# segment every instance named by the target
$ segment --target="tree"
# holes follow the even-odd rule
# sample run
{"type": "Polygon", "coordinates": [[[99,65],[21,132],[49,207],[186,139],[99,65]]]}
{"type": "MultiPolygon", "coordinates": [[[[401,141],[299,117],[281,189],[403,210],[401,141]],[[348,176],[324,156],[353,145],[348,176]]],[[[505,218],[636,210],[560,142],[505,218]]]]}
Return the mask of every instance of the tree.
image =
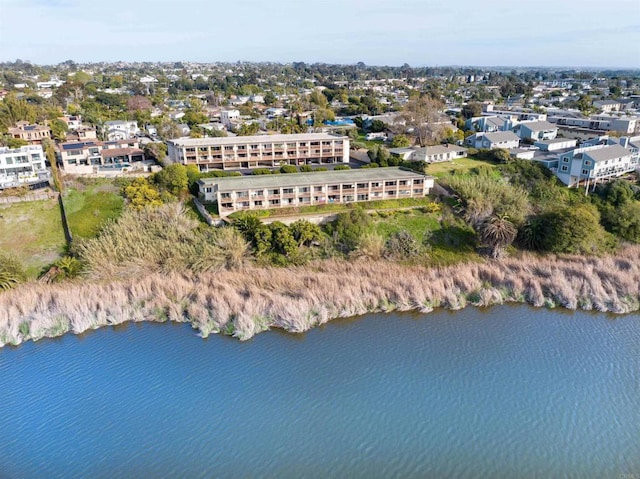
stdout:
{"type": "Polygon", "coordinates": [[[130,112],[144,111],[148,111],[152,109],[152,103],[150,99],[140,95],[136,95],[127,99],[127,110],[130,112]]]}
{"type": "Polygon", "coordinates": [[[180,196],[182,193],[186,192],[188,188],[189,180],[186,167],[181,164],[172,164],[163,168],[160,172],[156,173],[153,177],[154,182],[162,189],[175,196],[180,196]]]}
{"type": "Polygon", "coordinates": [[[407,147],[411,145],[411,142],[407,136],[402,134],[399,134],[394,136],[391,142],[391,146],[392,148],[396,148],[407,147]]]}
{"type": "Polygon", "coordinates": [[[48,124],[52,132],[53,138],[58,141],[63,141],[66,139],[66,135],[68,130],[68,125],[63,121],[59,119],[54,119],[48,124]]]}
{"type": "Polygon", "coordinates": [[[282,254],[288,257],[294,255],[298,250],[298,245],[289,227],[281,222],[277,221],[270,224],[269,228],[270,228],[272,235],[272,241],[273,249],[282,254]]]}
{"type": "Polygon", "coordinates": [[[577,101],[576,105],[583,114],[588,115],[594,111],[592,98],[588,95],[581,95],[577,101]]]}
{"type": "Polygon", "coordinates": [[[443,105],[441,102],[427,95],[423,95],[408,102],[401,117],[405,122],[407,127],[413,128],[413,133],[416,137],[417,143],[421,146],[438,143],[443,129],[443,125],[447,120],[441,112],[443,105]]]}
{"type": "Polygon", "coordinates": [[[167,144],[158,142],[151,143],[146,143],[144,146],[145,157],[155,159],[158,163],[162,163],[166,157],[167,153],[167,144]]]}
{"type": "Polygon", "coordinates": [[[481,116],[482,112],[482,105],[476,101],[471,103],[465,104],[462,108],[461,112],[463,119],[469,119],[473,117],[477,117],[481,116]]]}
{"type": "Polygon", "coordinates": [[[479,225],[478,232],[479,237],[482,243],[486,245],[490,250],[491,257],[495,259],[500,257],[503,253],[505,248],[509,246],[515,239],[517,235],[517,228],[511,223],[506,215],[495,215],[488,218],[479,225]]]}
{"type": "Polygon", "coordinates": [[[319,89],[315,89],[310,95],[309,99],[312,103],[316,105],[321,109],[326,109],[328,104],[328,101],[326,96],[319,89]]]}
{"type": "Polygon", "coordinates": [[[237,129],[236,134],[239,136],[251,136],[257,134],[260,129],[260,124],[253,122],[251,123],[244,123],[237,129]]]}
{"type": "Polygon", "coordinates": [[[298,220],[291,225],[290,228],[294,238],[297,242],[299,246],[310,246],[313,242],[321,239],[322,233],[319,226],[308,221],[304,220],[298,220]]]}
{"type": "Polygon", "coordinates": [[[573,206],[561,207],[542,214],[529,220],[529,225],[534,224],[537,230],[534,234],[538,237],[537,248],[542,251],[548,251],[556,253],[572,253],[576,254],[596,252],[608,246],[609,240],[599,221],[600,217],[597,211],[593,205],[584,204],[573,206]]]}
{"type": "Polygon", "coordinates": [[[123,190],[125,198],[129,200],[130,206],[136,210],[140,210],[146,207],[153,207],[162,205],[163,203],[161,196],[158,190],[150,184],[147,178],[137,178],[123,190]]]}

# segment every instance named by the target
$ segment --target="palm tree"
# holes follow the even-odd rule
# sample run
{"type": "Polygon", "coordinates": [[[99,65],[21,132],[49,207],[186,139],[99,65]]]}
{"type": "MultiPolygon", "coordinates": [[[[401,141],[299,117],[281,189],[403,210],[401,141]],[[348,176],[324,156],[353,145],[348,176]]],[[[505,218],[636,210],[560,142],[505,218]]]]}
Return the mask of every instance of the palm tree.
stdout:
{"type": "Polygon", "coordinates": [[[509,219],[507,215],[494,215],[482,222],[478,228],[478,232],[480,240],[491,249],[491,257],[495,259],[499,258],[503,253],[506,247],[513,242],[517,235],[517,229],[509,219]]]}

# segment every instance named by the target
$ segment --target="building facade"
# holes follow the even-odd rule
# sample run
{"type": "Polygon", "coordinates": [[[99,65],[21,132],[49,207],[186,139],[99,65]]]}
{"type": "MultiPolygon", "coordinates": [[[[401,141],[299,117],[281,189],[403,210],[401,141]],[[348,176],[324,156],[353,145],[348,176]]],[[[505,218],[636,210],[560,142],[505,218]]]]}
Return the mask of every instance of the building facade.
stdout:
{"type": "Polygon", "coordinates": [[[51,131],[49,127],[38,125],[32,125],[25,121],[21,121],[16,124],[16,127],[8,129],[8,133],[12,138],[24,140],[25,141],[32,145],[40,145],[44,139],[51,139],[51,131]]]}
{"type": "Polygon", "coordinates": [[[323,133],[311,134],[274,135],[186,139],[175,139],[167,142],[169,160],[174,163],[197,165],[201,171],[218,170],[231,170],[278,167],[287,164],[291,165],[349,163],[349,138],[345,136],[336,136],[323,133]]]}
{"type": "Polygon", "coordinates": [[[144,161],[144,152],[139,147],[138,140],[105,141],[90,140],[92,141],[60,143],[59,148],[58,159],[65,172],[71,174],[93,174],[127,168],[133,163],[144,161]]]}
{"type": "Polygon", "coordinates": [[[285,208],[336,203],[349,203],[376,200],[421,197],[427,195],[434,184],[434,178],[413,171],[395,167],[351,170],[237,177],[207,178],[198,181],[200,199],[206,202],[217,203],[220,215],[225,216],[236,211],[285,208]]]}
{"type": "Polygon", "coordinates": [[[115,141],[131,139],[136,137],[136,136],[141,133],[136,121],[113,120],[105,122],[104,127],[104,137],[109,141],[115,141]]]}
{"type": "Polygon", "coordinates": [[[6,148],[0,148],[0,188],[12,187],[35,182],[48,177],[48,172],[45,166],[45,157],[41,145],[32,145],[14,149],[6,148]]]}
{"type": "Polygon", "coordinates": [[[633,151],[618,144],[613,145],[599,145],[575,149],[560,155],[556,175],[567,186],[576,186],[582,182],[596,183],[627,174],[636,170],[639,166],[638,157],[633,151]]]}
{"type": "Polygon", "coordinates": [[[518,148],[520,139],[516,134],[510,131],[506,131],[504,132],[482,133],[477,133],[466,138],[464,142],[466,146],[481,149],[494,149],[498,148],[507,149],[511,149],[518,148]]]}

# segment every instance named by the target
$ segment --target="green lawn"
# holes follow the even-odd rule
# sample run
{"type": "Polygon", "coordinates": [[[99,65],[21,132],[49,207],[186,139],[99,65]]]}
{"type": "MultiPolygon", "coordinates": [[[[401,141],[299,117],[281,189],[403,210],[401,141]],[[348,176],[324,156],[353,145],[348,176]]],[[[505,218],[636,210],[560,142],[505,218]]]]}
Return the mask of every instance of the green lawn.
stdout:
{"type": "Polygon", "coordinates": [[[122,210],[124,200],[118,193],[118,189],[113,184],[106,180],[98,180],[92,183],[77,185],[73,185],[67,188],[63,197],[69,226],[74,237],[87,238],[95,236],[105,221],[119,216],[122,210]]]}
{"type": "Polygon", "coordinates": [[[408,231],[419,243],[427,244],[428,252],[424,261],[424,265],[447,265],[462,262],[477,261],[481,260],[475,249],[474,234],[469,227],[462,225],[443,225],[440,221],[440,213],[426,213],[419,209],[374,214],[371,229],[381,235],[386,239],[392,234],[404,230],[408,231]]]}
{"type": "Polygon", "coordinates": [[[472,157],[467,157],[449,161],[429,164],[426,169],[426,174],[438,177],[446,176],[455,171],[468,171],[474,168],[483,166],[491,168],[495,167],[497,163],[476,159],[472,157]]]}
{"type": "Polygon", "coordinates": [[[25,267],[30,278],[36,278],[44,267],[54,262],[64,253],[66,245],[59,206],[57,200],[46,200],[44,201],[18,203],[9,205],[0,205],[0,249],[14,255],[25,267]]]}
{"type": "Polygon", "coordinates": [[[359,134],[357,140],[351,140],[366,145],[366,148],[369,149],[373,148],[375,146],[389,146],[382,140],[366,140],[366,134],[359,134]]]}

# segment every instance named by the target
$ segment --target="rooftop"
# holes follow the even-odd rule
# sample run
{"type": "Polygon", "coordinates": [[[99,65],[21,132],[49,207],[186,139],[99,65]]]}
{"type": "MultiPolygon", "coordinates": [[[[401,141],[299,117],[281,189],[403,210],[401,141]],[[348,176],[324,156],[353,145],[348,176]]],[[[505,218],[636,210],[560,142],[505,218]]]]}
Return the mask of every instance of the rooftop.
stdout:
{"type": "Polygon", "coordinates": [[[177,146],[185,147],[190,146],[195,147],[199,146],[220,145],[233,145],[241,143],[287,142],[298,141],[349,139],[345,136],[340,136],[323,133],[308,133],[306,134],[286,134],[266,135],[246,136],[226,137],[173,139],[168,141],[177,146]]]}
{"type": "Polygon", "coordinates": [[[290,187],[305,186],[311,184],[326,184],[347,182],[352,183],[360,181],[380,181],[402,179],[425,178],[426,176],[413,171],[396,167],[386,167],[384,168],[368,168],[352,170],[345,170],[286,174],[254,175],[239,177],[205,178],[198,181],[203,185],[218,185],[219,191],[224,192],[246,189],[260,189],[274,187],[290,187]]]}
{"type": "Polygon", "coordinates": [[[513,141],[519,141],[519,137],[515,133],[509,131],[505,132],[501,132],[485,133],[484,135],[488,140],[492,142],[513,141]]]}
{"type": "Polygon", "coordinates": [[[557,125],[555,125],[547,121],[533,121],[529,122],[522,122],[521,125],[526,127],[532,131],[553,130],[557,129],[557,125]]]}
{"type": "Polygon", "coordinates": [[[598,162],[628,156],[633,153],[629,150],[619,145],[613,145],[586,151],[583,153],[587,155],[595,162],[598,162]]]}

